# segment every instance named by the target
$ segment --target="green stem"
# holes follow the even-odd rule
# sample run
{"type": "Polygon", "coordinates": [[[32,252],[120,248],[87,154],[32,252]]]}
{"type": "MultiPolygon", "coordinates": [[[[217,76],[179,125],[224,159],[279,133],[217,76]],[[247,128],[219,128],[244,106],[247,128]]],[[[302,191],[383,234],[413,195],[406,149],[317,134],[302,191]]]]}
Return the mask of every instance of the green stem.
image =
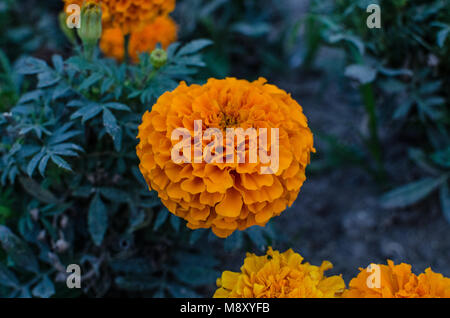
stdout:
{"type": "Polygon", "coordinates": [[[126,34],[124,38],[124,63],[128,64],[128,63],[130,59],[129,52],[128,47],[129,49],[130,35],[131,34],[126,34]]]}
{"type": "Polygon", "coordinates": [[[88,61],[92,61],[94,54],[95,46],[93,45],[89,45],[85,44],[84,47],[84,53],[85,57],[88,61]]]}
{"type": "MultiPolygon", "coordinates": [[[[363,101],[366,113],[369,119],[369,136],[366,142],[370,153],[375,161],[376,168],[377,174],[376,179],[381,182],[384,181],[386,172],[384,166],[382,149],[379,137],[378,130],[378,120],[376,112],[376,104],[374,91],[372,83],[361,84],[359,88],[361,96],[363,101]]],[[[351,50],[354,61],[359,64],[363,64],[363,59],[358,49],[352,46],[351,46],[350,50],[351,50]]]]}

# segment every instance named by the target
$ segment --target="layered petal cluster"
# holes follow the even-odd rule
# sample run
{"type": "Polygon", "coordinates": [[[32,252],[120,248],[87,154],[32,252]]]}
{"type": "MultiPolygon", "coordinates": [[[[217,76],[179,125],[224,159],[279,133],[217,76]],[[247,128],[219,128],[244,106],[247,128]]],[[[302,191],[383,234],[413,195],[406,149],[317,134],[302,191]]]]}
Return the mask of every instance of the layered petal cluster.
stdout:
{"type": "Polygon", "coordinates": [[[89,1],[99,3],[101,3],[103,16],[102,14],[103,26],[105,28],[120,28],[124,34],[129,34],[134,30],[138,30],[152,22],[158,17],[167,15],[175,9],[175,0],[63,0],[65,4],[65,12],[67,12],[66,8],[71,4],[75,4],[81,7],[84,2],[89,1]]]}
{"type": "MultiPolygon", "coordinates": [[[[144,52],[152,52],[159,42],[164,49],[177,40],[177,26],[174,20],[167,16],[160,16],[151,23],[136,31],[131,31],[128,49],[129,55],[134,62],[138,62],[140,54],[144,52]]],[[[124,34],[120,28],[110,28],[105,30],[104,29],[100,43],[100,47],[103,53],[107,56],[114,58],[119,61],[123,61],[125,49],[125,38],[124,34]]]]}
{"type": "MultiPolygon", "coordinates": [[[[273,85],[268,85],[263,77],[253,82],[231,78],[221,80],[211,79],[204,85],[187,86],[183,81],[173,92],[167,92],[161,96],[151,110],[143,115],[143,122],[139,128],[137,154],[140,160],[140,169],[150,188],[156,190],[164,205],[174,214],[188,221],[187,226],[192,229],[209,228],[219,237],[226,237],[236,230],[243,230],[254,225],[264,226],[271,218],[278,215],[295,201],[305,178],[305,169],[310,160],[310,151],[315,151],[313,147],[313,136],[309,128],[301,106],[284,91],[273,85]],[[257,145],[272,154],[272,145],[275,140],[271,133],[271,128],[278,128],[279,156],[276,169],[270,173],[261,171],[270,165],[259,157],[253,163],[249,158],[254,147],[250,145],[249,137],[245,139],[245,160],[229,162],[227,153],[223,151],[223,159],[212,162],[205,160],[177,164],[171,157],[172,149],[179,141],[171,139],[173,130],[182,128],[195,136],[195,121],[202,121],[201,129],[202,133],[211,128],[223,132],[222,144],[231,149],[231,157],[243,159],[242,144],[238,145],[233,136],[228,138],[226,132],[228,128],[242,129],[255,128],[259,135],[260,128],[267,128],[267,143],[257,145]]],[[[195,138],[191,138],[192,149],[199,147],[202,151],[204,157],[211,142],[204,138],[194,146],[195,138]]]]}
{"type": "Polygon", "coordinates": [[[290,249],[283,253],[273,250],[269,247],[266,255],[262,256],[258,256],[248,253],[240,272],[225,271],[217,281],[218,288],[213,296],[216,298],[331,298],[338,297],[340,293],[344,290],[345,284],[341,276],[335,276],[325,277],[324,272],[332,268],[332,264],[326,260],[319,266],[315,266],[308,263],[303,263],[303,257],[290,249]]]}
{"type": "Polygon", "coordinates": [[[380,264],[376,265],[379,269],[379,283],[377,286],[377,278],[373,275],[378,275],[373,264],[369,270],[360,268],[360,273],[350,281],[349,288],[343,294],[343,298],[450,298],[450,278],[446,278],[441,274],[433,272],[430,267],[418,276],[411,272],[411,265],[403,263],[396,265],[388,259],[388,265],[380,264]]]}

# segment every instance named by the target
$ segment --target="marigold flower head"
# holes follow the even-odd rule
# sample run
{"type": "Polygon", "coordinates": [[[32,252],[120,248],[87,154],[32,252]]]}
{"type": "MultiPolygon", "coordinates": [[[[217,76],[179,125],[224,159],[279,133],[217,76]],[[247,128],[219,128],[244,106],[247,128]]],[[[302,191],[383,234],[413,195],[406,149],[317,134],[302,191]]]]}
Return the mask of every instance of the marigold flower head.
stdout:
{"type": "Polygon", "coordinates": [[[315,266],[308,263],[303,263],[303,257],[290,249],[283,253],[278,252],[269,247],[266,255],[262,256],[257,256],[248,252],[240,272],[225,271],[217,281],[218,288],[214,294],[214,298],[333,298],[338,296],[345,289],[345,284],[341,276],[336,276],[326,277],[323,273],[333,267],[331,263],[327,261],[322,262],[321,266],[315,266]]]}
{"type": "MultiPolygon", "coordinates": [[[[158,43],[165,49],[172,43],[177,40],[177,26],[174,20],[167,16],[158,17],[154,22],[147,25],[142,29],[131,33],[128,50],[129,54],[134,63],[139,61],[139,54],[146,52],[150,53],[155,49],[158,43]]],[[[114,58],[119,61],[122,61],[124,57],[124,41],[125,43],[124,35],[120,28],[110,28],[105,30],[100,41],[100,47],[103,53],[107,56],[114,58]]]]}
{"type": "MultiPolygon", "coordinates": [[[[132,31],[140,29],[149,23],[153,22],[157,17],[166,15],[173,11],[175,7],[175,0],[88,0],[91,2],[101,3],[103,15],[102,18],[104,28],[120,28],[124,34],[128,34],[132,31]]],[[[81,6],[86,0],[63,0],[65,4],[65,11],[70,4],[75,4],[81,6]]]]}
{"type": "Polygon", "coordinates": [[[450,298],[450,278],[446,278],[441,274],[435,273],[429,268],[418,276],[411,272],[411,265],[403,263],[396,265],[389,259],[387,264],[371,265],[370,269],[364,269],[360,268],[360,273],[350,281],[349,288],[341,295],[345,298],[450,298]],[[372,275],[377,275],[377,270],[374,268],[379,268],[379,285],[377,286],[376,282],[377,278],[372,275]]]}
{"type": "MultiPolygon", "coordinates": [[[[150,112],[146,112],[139,128],[137,154],[140,159],[140,169],[150,188],[156,190],[164,205],[174,214],[188,221],[187,226],[192,229],[209,228],[219,237],[226,237],[236,230],[243,230],[254,225],[264,226],[271,218],[278,215],[294,202],[305,179],[305,169],[310,160],[310,152],[315,151],[313,147],[313,136],[309,128],[301,107],[289,94],[273,85],[268,85],[263,77],[253,82],[231,78],[221,80],[211,79],[204,85],[194,85],[188,86],[183,82],[172,92],[167,92],[160,97],[150,112]],[[200,129],[203,133],[209,128],[224,132],[229,128],[243,128],[268,129],[268,136],[272,128],[278,128],[279,157],[277,170],[270,174],[261,172],[262,168],[269,169],[260,157],[255,163],[250,163],[250,146],[245,142],[245,158],[243,163],[226,161],[227,154],[221,154],[216,162],[195,161],[191,163],[175,163],[171,156],[174,146],[180,141],[171,139],[173,132],[181,127],[194,136],[195,132],[195,123],[199,120],[203,121],[200,129]]],[[[231,157],[238,158],[239,140],[235,143],[233,138],[223,137],[222,144],[231,147],[231,157]]],[[[200,147],[204,156],[210,143],[204,139],[192,148],[200,147]]],[[[267,139],[267,150],[272,150],[271,134],[267,139]]]]}

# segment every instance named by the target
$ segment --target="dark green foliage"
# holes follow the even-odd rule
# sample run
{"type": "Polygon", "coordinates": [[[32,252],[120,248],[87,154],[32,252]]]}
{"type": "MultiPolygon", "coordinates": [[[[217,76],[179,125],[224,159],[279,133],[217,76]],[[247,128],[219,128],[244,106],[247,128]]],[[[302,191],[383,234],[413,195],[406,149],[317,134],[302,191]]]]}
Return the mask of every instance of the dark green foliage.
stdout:
{"type": "Polygon", "coordinates": [[[205,60],[207,67],[201,72],[208,77],[222,78],[230,75],[245,78],[252,80],[262,76],[270,78],[274,72],[289,71],[289,66],[285,61],[289,45],[290,35],[290,21],[286,17],[288,13],[283,1],[273,0],[183,0],[177,2],[177,7],[175,13],[176,20],[180,23],[180,32],[182,37],[206,37],[212,39],[214,44],[205,53],[205,60]]]}
{"type": "MultiPolygon", "coordinates": [[[[175,88],[180,80],[190,81],[204,64],[198,52],[211,44],[210,40],[195,40],[183,46],[179,42],[168,47],[168,63],[159,69],[153,68],[148,54],[143,54],[137,65],[117,64],[111,60],[96,57],[89,61],[81,53],[64,60],[60,55],[53,55],[50,64],[42,60],[29,57],[18,60],[14,71],[26,77],[28,85],[33,87],[20,96],[16,105],[0,116],[0,172],[2,189],[0,199],[0,238],[2,248],[0,254],[0,296],[47,297],[53,296],[76,297],[81,292],[91,296],[114,295],[127,295],[189,297],[198,297],[206,285],[213,286],[215,279],[221,275],[216,268],[218,262],[211,250],[211,245],[224,244],[213,235],[206,240],[200,238],[209,231],[191,231],[185,227],[185,222],[171,214],[162,205],[155,192],[150,192],[138,168],[138,159],[136,155],[137,129],[143,113],[148,110],[160,95],[175,88]],[[70,264],[79,264],[82,269],[82,291],[65,287],[66,267],[70,264]]],[[[232,250],[253,243],[261,250],[269,243],[270,233],[265,229],[255,229],[235,241],[232,237],[226,241],[232,250]]]]}
{"type": "Polygon", "coordinates": [[[346,67],[342,74],[355,82],[359,88],[368,119],[368,134],[365,138],[366,152],[370,154],[373,160],[377,179],[385,180],[383,147],[390,147],[388,139],[382,147],[378,131],[384,126],[399,125],[403,127],[402,132],[407,136],[414,136],[415,142],[421,149],[410,149],[411,158],[423,171],[423,178],[395,189],[383,196],[382,203],[385,207],[405,207],[418,202],[439,190],[443,212],[448,216],[448,177],[450,172],[448,164],[450,103],[450,38],[449,33],[450,3],[444,0],[432,1],[363,1],[338,0],[340,1],[313,1],[306,23],[306,32],[308,48],[305,54],[304,66],[311,66],[320,45],[328,45],[340,48],[345,52],[346,67]],[[381,29],[367,27],[366,20],[370,13],[366,13],[367,6],[374,3],[381,7],[381,29]]]}

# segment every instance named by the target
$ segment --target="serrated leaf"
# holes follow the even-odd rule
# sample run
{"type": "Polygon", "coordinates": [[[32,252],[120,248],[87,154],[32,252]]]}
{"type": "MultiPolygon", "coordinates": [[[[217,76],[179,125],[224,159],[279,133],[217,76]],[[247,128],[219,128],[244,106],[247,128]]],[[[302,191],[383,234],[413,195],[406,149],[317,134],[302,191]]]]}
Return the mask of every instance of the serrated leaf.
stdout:
{"type": "Polygon", "coordinates": [[[426,178],[421,180],[402,186],[391,191],[383,195],[381,199],[381,205],[385,208],[399,208],[408,206],[416,203],[420,201],[426,197],[432,192],[440,186],[447,178],[426,178]]]}
{"type": "Polygon", "coordinates": [[[103,241],[108,225],[108,216],[107,209],[105,205],[101,199],[100,195],[97,193],[92,200],[89,207],[88,216],[88,226],[89,232],[92,238],[95,245],[100,246],[103,241]]]}

